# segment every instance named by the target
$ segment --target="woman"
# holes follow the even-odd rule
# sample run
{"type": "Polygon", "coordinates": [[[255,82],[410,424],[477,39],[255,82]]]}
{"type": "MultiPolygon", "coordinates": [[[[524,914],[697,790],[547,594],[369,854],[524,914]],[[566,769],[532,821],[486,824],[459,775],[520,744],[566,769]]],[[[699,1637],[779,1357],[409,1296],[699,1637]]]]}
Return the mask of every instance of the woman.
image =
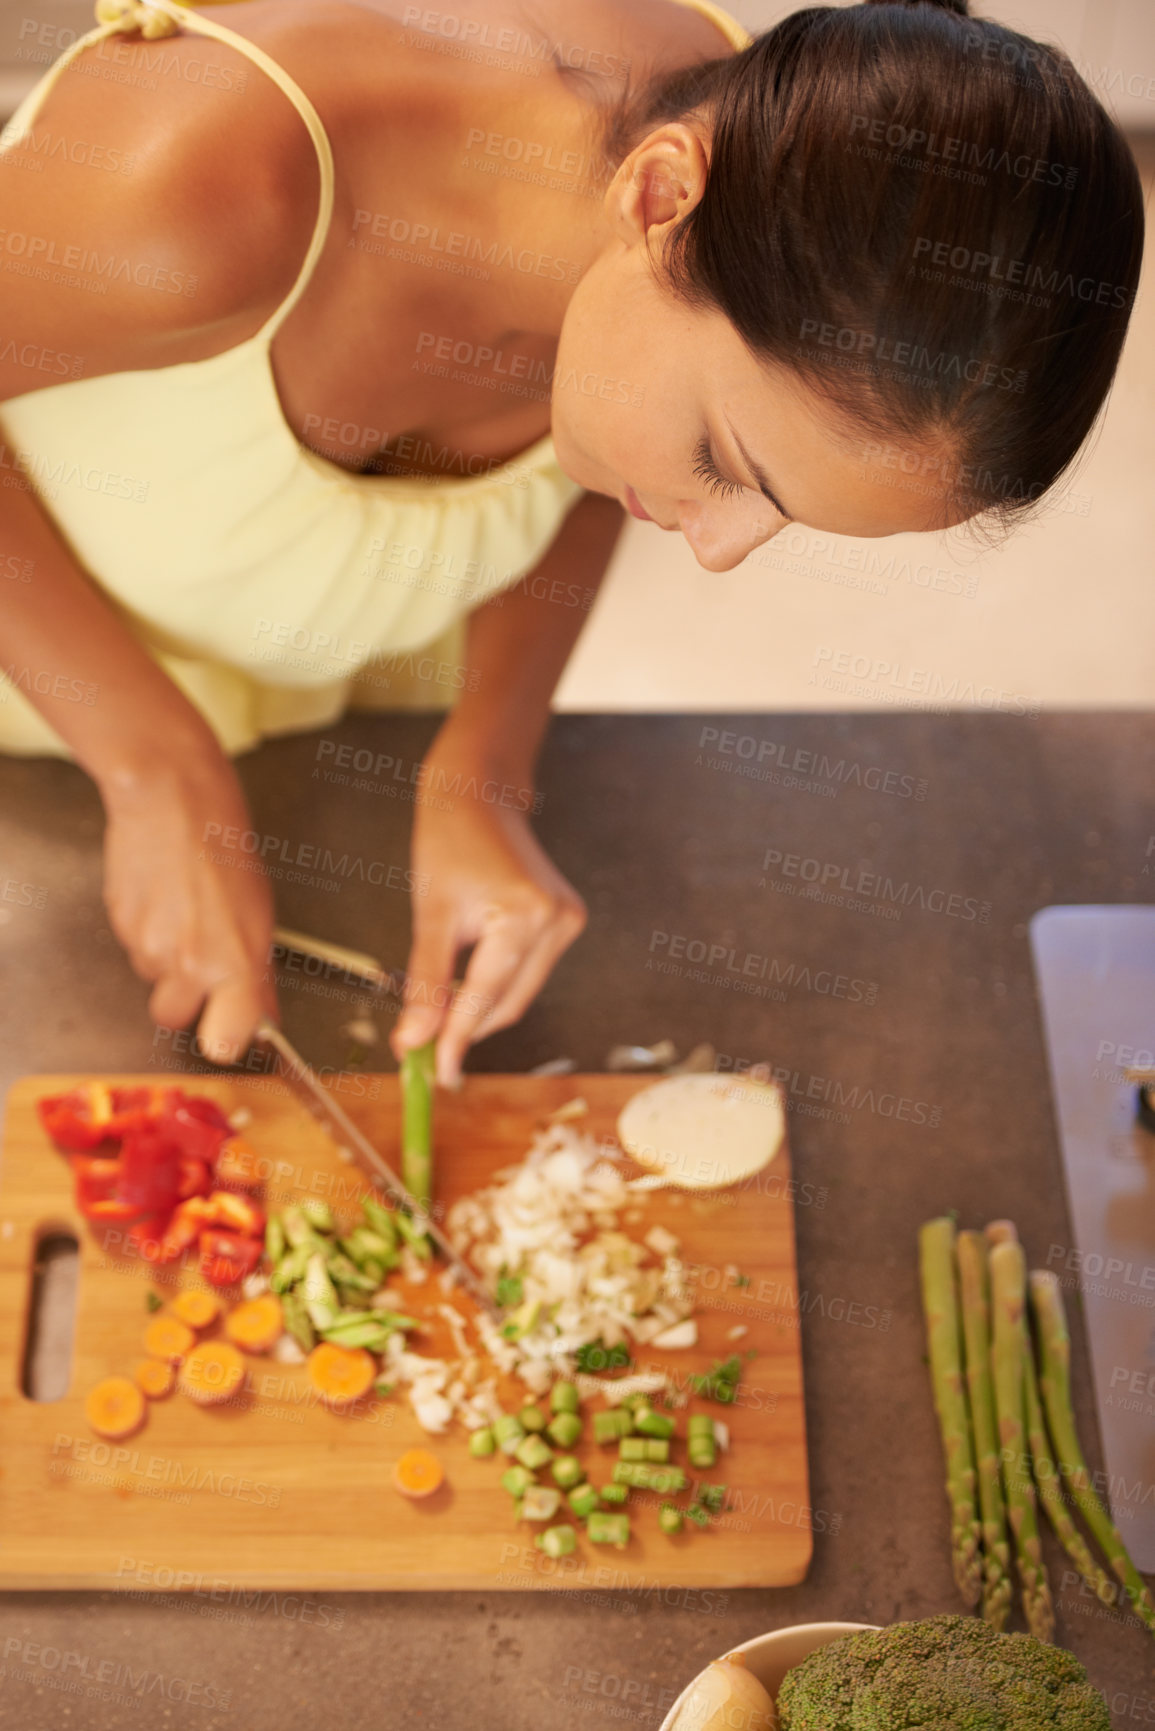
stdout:
{"type": "MultiPolygon", "coordinates": [[[[0,611],[1,746],[72,755],[97,781],[106,809],[106,906],[162,1024],[199,1022],[202,1044],[224,1060],[243,1051],[259,1014],[275,1010],[266,965],[272,918],[267,882],[243,853],[205,844],[251,828],[229,755],[265,734],[331,721],[391,652],[423,645],[467,613],[466,688],[430,749],[426,785],[529,787],[551,693],[627,510],[685,536],[705,571],[726,571],[789,522],[865,537],[1014,517],[1067,470],[1104,403],[1125,334],[1142,247],[1141,187],[1126,143],[1064,57],[942,0],[802,10],[756,40],[706,0],[567,0],[564,10],[491,0],[449,14],[394,0],[257,0],[188,12],[174,0],[99,0],[100,27],[68,49],[4,133],[0,412],[5,439],[1,543],[13,570],[0,611]]],[[[416,807],[414,939],[395,1051],[437,1034],[439,1078],[453,1083],[470,1042],[517,1019],[585,920],[580,900],[535,842],[523,800],[453,799],[416,807]],[[464,988],[449,1001],[457,953],[472,943],[464,988]]]]}

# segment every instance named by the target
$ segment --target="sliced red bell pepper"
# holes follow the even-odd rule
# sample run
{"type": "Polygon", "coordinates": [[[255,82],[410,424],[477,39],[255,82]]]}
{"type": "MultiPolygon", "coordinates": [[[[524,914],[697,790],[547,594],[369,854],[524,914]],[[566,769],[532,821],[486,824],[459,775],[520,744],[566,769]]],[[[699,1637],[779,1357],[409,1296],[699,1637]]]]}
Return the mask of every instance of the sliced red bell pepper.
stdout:
{"type": "Polygon", "coordinates": [[[206,1224],[206,1198],[195,1197],[180,1203],[169,1219],[159,1240],[151,1240],[142,1244],[141,1253],[145,1260],[158,1263],[175,1261],[197,1241],[206,1224]]]}
{"type": "Polygon", "coordinates": [[[178,1181],[178,1195],[180,1200],[186,1200],[192,1197],[207,1195],[212,1185],[212,1178],[207,1163],[199,1157],[183,1154],[179,1158],[178,1181]]]}
{"type": "Polygon", "coordinates": [[[122,1168],[120,1159],[85,1155],[74,1159],[75,1194],[77,1205],[83,1216],[94,1223],[108,1224],[135,1220],[143,1211],[138,1201],[124,1195],[120,1187],[122,1168]]]}
{"type": "Polygon", "coordinates": [[[119,1158],[86,1154],[77,1156],[73,1162],[73,1169],[76,1201],[81,1213],[87,1215],[88,1209],[94,1202],[109,1200],[115,1196],[120,1172],[119,1158]]]}
{"type": "Polygon", "coordinates": [[[209,1228],[200,1233],[200,1269],[206,1279],[215,1286],[227,1286],[237,1283],[257,1266],[263,1251],[263,1244],[260,1240],[243,1236],[235,1232],[209,1228]]]}
{"type": "Polygon", "coordinates": [[[170,1108],[181,1095],[181,1089],[150,1087],[123,1088],[93,1081],[60,1095],[42,1097],[37,1103],[37,1112],[43,1127],[57,1146],[68,1151],[86,1152],[108,1141],[117,1141],[129,1130],[154,1121],[170,1108]]]}
{"type": "Polygon", "coordinates": [[[228,1119],[216,1103],[204,1096],[180,1095],[161,1120],[163,1127],[184,1154],[204,1160],[210,1166],[214,1163],[221,1146],[233,1134],[228,1119]]]}
{"type": "Polygon", "coordinates": [[[120,1197],[114,1196],[106,1199],[98,1199],[91,1202],[82,1210],[89,1221],[104,1225],[134,1221],[140,1216],[140,1206],[120,1197]]]}
{"type": "Polygon", "coordinates": [[[124,1135],[120,1157],[119,1195],[127,1201],[135,1204],[137,1213],[159,1214],[171,1211],[180,1199],[180,1167],[181,1151],[158,1122],[132,1128],[124,1135]]]}
{"type": "Polygon", "coordinates": [[[157,1256],[149,1252],[155,1247],[159,1249],[167,1224],[167,1219],[163,1216],[151,1215],[139,1219],[128,1228],[125,1237],[133,1252],[148,1261],[157,1261],[157,1256]]]}
{"type": "Polygon", "coordinates": [[[245,1236],[263,1237],[266,1223],[264,1211],[248,1197],[224,1190],[213,1190],[205,1201],[208,1211],[206,1218],[209,1224],[237,1232],[245,1236]]]}
{"type": "Polygon", "coordinates": [[[246,1191],[258,1189],[262,1182],[257,1154],[250,1144],[239,1135],[230,1135],[221,1145],[216,1157],[213,1176],[216,1187],[236,1191],[246,1191]]]}
{"type": "Polygon", "coordinates": [[[117,1137],[119,1133],[114,1124],[111,1090],[98,1083],[85,1088],[78,1087],[63,1094],[43,1097],[37,1101],[37,1114],[44,1129],[58,1147],[71,1151],[90,1151],[104,1142],[117,1137]]]}
{"type": "Polygon", "coordinates": [[[127,1241],[136,1246],[151,1238],[160,1240],[169,1222],[169,1217],[162,1215],[145,1215],[130,1226],[126,1235],[127,1241]]]}

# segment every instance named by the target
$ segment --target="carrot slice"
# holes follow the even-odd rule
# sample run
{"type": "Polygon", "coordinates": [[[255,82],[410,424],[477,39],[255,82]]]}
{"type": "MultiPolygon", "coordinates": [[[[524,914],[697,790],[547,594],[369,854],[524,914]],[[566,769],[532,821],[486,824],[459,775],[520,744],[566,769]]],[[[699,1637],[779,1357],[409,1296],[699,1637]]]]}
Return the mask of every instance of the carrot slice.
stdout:
{"type": "Polygon", "coordinates": [[[180,1389],[199,1404],[210,1405],[227,1400],[240,1388],[245,1375],[244,1358],[235,1346],[225,1341],[202,1341],[194,1347],[180,1367],[178,1381],[180,1389]]]}
{"type": "Polygon", "coordinates": [[[224,1330],[226,1337],[243,1350],[252,1353],[264,1353],[270,1350],[284,1331],[283,1311],[279,1298],[272,1294],[265,1294],[233,1308],[224,1319],[224,1330]]]}
{"type": "Polygon", "coordinates": [[[393,1472],[393,1482],[396,1489],[404,1495],[417,1499],[429,1496],[439,1488],[444,1479],[444,1470],[439,1460],[427,1450],[416,1448],[404,1452],[395,1464],[393,1472]]]}
{"type": "Polygon", "coordinates": [[[176,1374],[174,1366],[170,1362],[155,1358],[146,1358],[138,1362],[134,1368],[133,1379],[145,1396],[152,1399],[163,1398],[171,1393],[175,1385],[176,1374]]]}
{"type": "Polygon", "coordinates": [[[177,1317],[161,1315],[153,1319],[145,1329],[144,1342],[147,1353],[152,1357],[178,1364],[195,1344],[195,1336],[192,1329],[177,1317]]]}
{"type": "Polygon", "coordinates": [[[337,1408],[350,1404],[367,1392],[377,1373],[376,1362],[364,1348],[347,1348],[330,1343],[321,1343],[308,1355],[307,1366],[311,1381],[327,1404],[337,1408]]]}
{"type": "Polygon", "coordinates": [[[190,1289],[180,1293],[173,1299],[171,1307],[174,1314],[184,1323],[194,1330],[201,1330],[209,1326],[217,1317],[220,1311],[220,1303],[216,1296],[201,1289],[190,1289]]]}
{"type": "Polygon", "coordinates": [[[144,1422],[146,1414],[146,1402],[142,1392],[135,1382],[124,1376],[114,1376],[102,1380],[91,1389],[86,1397],[84,1409],[87,1422],[97,1434],[110,1440],[120,1440],[134,1433],[144,1422]]]}

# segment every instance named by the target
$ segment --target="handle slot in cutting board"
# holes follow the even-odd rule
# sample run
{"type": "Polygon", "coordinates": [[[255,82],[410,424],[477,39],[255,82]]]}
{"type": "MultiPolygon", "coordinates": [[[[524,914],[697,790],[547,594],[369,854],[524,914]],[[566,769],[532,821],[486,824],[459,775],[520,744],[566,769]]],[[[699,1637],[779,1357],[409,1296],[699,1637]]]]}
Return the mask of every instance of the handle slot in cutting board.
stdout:
{"type": "Polygon", "coordinates": [[[79,1287],[79,1242],[70,1229],[45,1223],[35,1231],[29,1277],[30,1284],[20,1385],[25,1398],[40,1402],[59,1401],[67,1395],[71,1379],[79,1287]]]}

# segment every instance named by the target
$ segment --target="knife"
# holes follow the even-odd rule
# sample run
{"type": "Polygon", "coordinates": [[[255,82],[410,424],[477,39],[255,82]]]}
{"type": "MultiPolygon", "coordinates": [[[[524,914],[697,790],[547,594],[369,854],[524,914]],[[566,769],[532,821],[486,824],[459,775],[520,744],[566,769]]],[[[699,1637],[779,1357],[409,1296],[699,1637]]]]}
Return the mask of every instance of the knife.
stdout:
{"type": "Polygon", "coordinates": [[[398,996],[404,975],[388,972],[375,957],[285,927],[275,927],[273,935],[274,941],[287,950],[318,959],[363,980],[368,985],[380,991],[398,996]]]}
{"type": "Polygon", "coordinates": [[[263,1016],[255,1031],[255,1037],[273,1049],[282,1058],[289,1087],[341,1148],[346,1146],[377,1187],[384,1190],[392,1202],[402,1204],[432,1240],[470,1294],[495,1322],[501,1323],[504,1315],[469,1264],[456,1251],[445,1234],[428,1216],[373,1145],[353,1123],[320,1082],[315,1072],[295,1049],[280,1028],[268,1018],[263,1016]]]}

